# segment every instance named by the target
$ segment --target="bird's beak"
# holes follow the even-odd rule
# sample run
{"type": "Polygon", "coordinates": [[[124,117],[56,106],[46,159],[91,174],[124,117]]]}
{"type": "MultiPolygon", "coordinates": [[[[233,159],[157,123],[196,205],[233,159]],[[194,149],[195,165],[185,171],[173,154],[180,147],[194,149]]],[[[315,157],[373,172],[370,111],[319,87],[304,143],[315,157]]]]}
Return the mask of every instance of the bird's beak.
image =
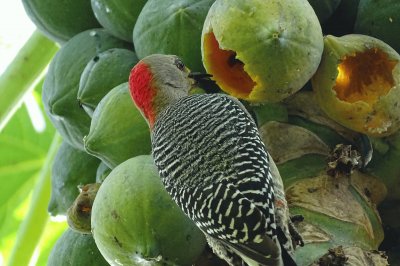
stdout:
{"type": "Polygon", "coordinates": [[[207,93],[211,93],[220,92],[220,89],[212,78],[213,77],[211,74],[198,72],[191,72],[187,75],[192,81],[192,87],[190,91],[191,93],[196,92],[196,94],[199,88],[200,90],[201,91],[206,91],[207,93]]]}
{"type": "Polygon", "coordinates": [[[188,77],[192,79],[197,83],[203,83],[201,82],[205,80],[209,81],[212,76],[211,74],[198,72],[190,72],[188,76],[188,77]]]}

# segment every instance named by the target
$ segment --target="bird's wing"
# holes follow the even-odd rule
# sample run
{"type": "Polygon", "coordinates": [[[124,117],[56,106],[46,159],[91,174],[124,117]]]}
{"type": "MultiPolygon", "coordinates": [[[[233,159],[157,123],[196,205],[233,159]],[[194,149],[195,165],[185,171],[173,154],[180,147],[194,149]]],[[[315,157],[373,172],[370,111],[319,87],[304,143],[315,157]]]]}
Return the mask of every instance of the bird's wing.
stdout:
{"type": "Polygon", "coordinates": [[[255,265],[281,265],[281,248],[266,233],[266,219],[262,212],[247,198],[242,195],[234,186],[224,179],[217,183],[204,188],[177,191],[177,193],[190,194],[191,201],[202,203],[196,208],[191,218],[201,230],[210,236],[221,241],[226,248],[238,254],[243,258],[248,258],[249,260],[258,263],[255,265]]]}
{"type": "Polygon", "coordinates": [[[228,96],[214,95],[193,95],[185,98],[169,108],[159,116],[154,126],[152,137],[153,155],[163,181],[166,188],[174,199],[187,215],[195,221],[205,232],[218,238],[225,237],[228,242],[252,241],[263,234],[275,239],[275,230],[272,177],[269,170],[268,157],[254,122],[242,108],[228,96]]]}

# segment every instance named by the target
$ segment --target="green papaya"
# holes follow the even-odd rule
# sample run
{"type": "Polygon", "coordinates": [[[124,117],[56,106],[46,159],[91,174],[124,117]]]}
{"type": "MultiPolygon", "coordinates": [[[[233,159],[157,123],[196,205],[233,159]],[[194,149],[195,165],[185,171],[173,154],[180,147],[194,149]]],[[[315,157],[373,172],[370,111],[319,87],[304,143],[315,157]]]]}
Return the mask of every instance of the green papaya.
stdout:
{"type": "Polygon", "coordinates": [[[132,42],[132,32],[137,19],[141,11],[147,0],[116,0],[112,1],[102,0],[91,0],[92,9],[97,19],[103,27],[116,37],[126,41],[132,42]]]}
{"type": "Polygon", "coordinates": [[[52,168],[51,181],[51,198],[48,207],[48,211],[51,216],[64,215],[66,214],[68,208],[71,206],[75,199],[80,194],[77,186],[95,182],[96,174],[97,169],[100,163],[99,159],[86,153],[86,152],[76,149],[64,141],[61,145],[55,157],[52,168]]]}
{"type": "Polygon", "coordinates": [[[68,228],[61,236],[53,247],[49,256],[47,264],[49,266],[89,266],[87,265],[105,266],[109,265],[105,260],[99,251],[92,236],[93,235],[78,233],[68,228]]]}
{"type": "Polygon", "coordinates": [[[75,35],[86,30],[99,27],[100,25],[96,19],[92,10],[89,0],[76,0],[64,1],[42,0],[23,0],[22,2],[27,14],[34,23],[38,29],[51,39],[57,42],[62,43],[66,42],[75,35]]]}
{"type": "Polygon", "coordinates": [[[111,171],[111,170],[105,163],[101,161],[101,162],[98,167],[96,173],[96,183],[102,183],[104,180],[108,175],[111,171]]]}
{"type": "Polygon", "coordinates": [[[165,190],[152,159],[149,154],[132,158],[122,163],[112,170],[110,174],[101,185],[93,204],[91,225],[94,239],[101,253],[111,265],[192,265],[204,250],[206,243],[204,235],[196,226],[180,209],[165,190]]]}
{"type": "Polygon", "coordinates": [[[129,92],[128,83],[126,82],[112,89],[99,103],[93,114],[90,130],[84,140],[86,152],[99,158],[111,169],[126,160],[137,155],[149,154],[151,150],[150,138],[150,134],[148,126],[142,115],[133,102],[129,92]]]}
{"type": "Polygon", "coordinates": [[[391,0],[360,0],[354,31],[355,33],[366,34],[377,38],[388,44],[400,53],[400,2],[391,0]]]}
{"type": "MultiPolygon", "coordinates": [[[[308,1],[313,8],[320,22],[321,23],[322,23],[328,19],[334,12],[339,5],[342,0],[308,0],[308,1]]],[[[344,0],[347,1],[349,0],[344,0]]]]}
{"type": "Polygon", "coordinates": [[[95,29],[85,31],[76,35],[67,42],[63,46],[57,53],[51,62],[44,82],[42,95],[45,111],[58,131],[65,141],[76,148],[83,150],[83,137],[89,132],[90,122],[90,118],[83,109],[79,105],[77,99],[80,77],[88,62],[95,56],[103,51],[117,47],[126,48],[131,46],[129,44],[110,35],[102,29],[95,29]]]}
{"type": "Polygon", "coordinates": [[[117,48],[113,48],[98,54],[87,64],[81,75],[77,97],[80,104],[89,116],[92,116],[95,108],[100,101],[111,89],[120,84],[128,81],[129,74],[132,68],[138,61],[136,54],[132,51],[125,49],[117,48]]]}
{"type": "Polygon", "coordinates": [[[149,0],[143,8],[138,18],[133,31],[133,42],[139,59],[151,54],[174,54],[179,56],[192,71],[205,71],[202,64],[200,43],[202,30],[204,21],[210,7],[215,0],[166,0],[162,1],[154,0],[149,0]]]}

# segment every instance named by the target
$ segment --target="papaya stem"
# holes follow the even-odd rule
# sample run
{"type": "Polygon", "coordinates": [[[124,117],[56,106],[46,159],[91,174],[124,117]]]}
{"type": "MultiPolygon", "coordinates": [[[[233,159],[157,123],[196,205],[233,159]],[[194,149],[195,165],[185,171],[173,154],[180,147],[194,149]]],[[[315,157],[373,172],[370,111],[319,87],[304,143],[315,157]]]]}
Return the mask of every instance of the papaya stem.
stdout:
{"type": "Polygon", "coordinates": [[[43,73],[50,61],[58,50],[58,46],[53,42],[36,30],[30,37],[4,72],[0,77],[0,131],[3,129],[7,122],[19,107],[24,95],[33,88],[38,79],[43,73]]]}
{"type": "Polygon", "coordinates": [[[47,211],[47,205],[50,198],[51,184],[51,171],[54,158],[58,150],[61,140],[60,134],[56,133],[54,137],[43,166],[38,175],[37,183],[34,188],[28,212],[21,224],[17,236],[15,244],[12,250],[8,265],[11,266],[28,265],[31,259],[44,231],[44,229],[49,220],[49,215],[47,211]]]}

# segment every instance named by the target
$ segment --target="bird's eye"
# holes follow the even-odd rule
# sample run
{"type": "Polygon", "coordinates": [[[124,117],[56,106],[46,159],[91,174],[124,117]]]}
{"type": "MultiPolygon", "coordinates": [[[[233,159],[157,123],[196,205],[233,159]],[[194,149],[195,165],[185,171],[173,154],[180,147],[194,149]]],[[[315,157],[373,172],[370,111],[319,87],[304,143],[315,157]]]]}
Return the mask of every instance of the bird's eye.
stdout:
{"type": "Polygon", "coordinates": [[[176,65],[178,69],[183,70],[184,70],[185,66],[183,62],[178,57],[175,61],[175,65],[176,65]]]}

